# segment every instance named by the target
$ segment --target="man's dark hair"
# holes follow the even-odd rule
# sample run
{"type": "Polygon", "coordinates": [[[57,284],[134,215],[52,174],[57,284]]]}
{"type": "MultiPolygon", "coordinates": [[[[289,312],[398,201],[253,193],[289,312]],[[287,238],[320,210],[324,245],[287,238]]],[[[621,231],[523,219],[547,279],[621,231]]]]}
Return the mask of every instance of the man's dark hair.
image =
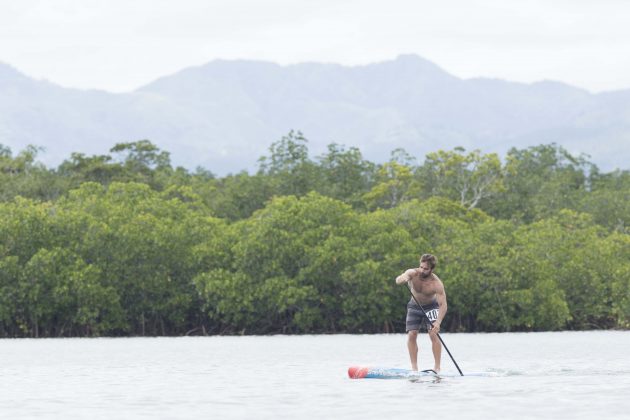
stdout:
{"type": "Polygon", "coordinates": [[[434,255],[430,254],[423,254],[420,258],[420,263],[425,262],[427,262],[432,271],[433,270],[437,264],[437,259],[434,255]]]}

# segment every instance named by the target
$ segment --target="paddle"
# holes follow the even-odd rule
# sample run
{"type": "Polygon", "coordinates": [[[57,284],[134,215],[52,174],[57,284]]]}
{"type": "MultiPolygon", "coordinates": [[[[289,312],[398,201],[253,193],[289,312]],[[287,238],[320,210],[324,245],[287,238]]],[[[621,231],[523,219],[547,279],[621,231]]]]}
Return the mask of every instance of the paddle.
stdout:
{"type": "MultiPolygon", "coordinates": [[[[438,332],[437,336],[444,347],[454,364],[461,376],[464,376],[462,372],[457,363],[451,354],[448,348],[445,344],[438,332]]],[[[431,325],[433,328],[433,323],[429,318],[426,312],[415,297],[411,289],[411,284],[407,283],[408,288],[412,297],[416,303],[420,308],[422,311],[424,315],[431,325]]]]}

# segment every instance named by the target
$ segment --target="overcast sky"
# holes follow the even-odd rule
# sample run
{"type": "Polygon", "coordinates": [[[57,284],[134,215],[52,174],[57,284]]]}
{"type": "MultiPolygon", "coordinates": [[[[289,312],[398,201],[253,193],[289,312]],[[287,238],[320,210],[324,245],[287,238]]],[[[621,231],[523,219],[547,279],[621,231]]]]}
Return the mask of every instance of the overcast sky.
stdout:
{"type": "Polygon", "coordinates": [[[393,59],[400,54],[417,54],[435,63],[453,75],[463,78],[483,76],[525,82],[556,79],[594,92],[630,88],[630,1],[614,0],[322,0],[0,0],[0,61],[11,65],[29,76],[50,81],[67,87],[94,88],[117,92],[128,91],[189,66],[203,64],[215,59],[251,59],[271,61],[284,65],[307,61],[358,65],[393,59]]]}

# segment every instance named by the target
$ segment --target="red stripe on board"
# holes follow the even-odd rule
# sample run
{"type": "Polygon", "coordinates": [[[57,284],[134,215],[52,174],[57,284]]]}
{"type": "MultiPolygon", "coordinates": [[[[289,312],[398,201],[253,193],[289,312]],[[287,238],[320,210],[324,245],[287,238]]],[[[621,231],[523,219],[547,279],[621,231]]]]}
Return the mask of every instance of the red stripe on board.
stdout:
{"type": "Polygon", "coordinates": [[[348,374],[351,379],[355,379],[364,378],[368,373],[369,367],[351,366],[348,370],[348,374]]]}

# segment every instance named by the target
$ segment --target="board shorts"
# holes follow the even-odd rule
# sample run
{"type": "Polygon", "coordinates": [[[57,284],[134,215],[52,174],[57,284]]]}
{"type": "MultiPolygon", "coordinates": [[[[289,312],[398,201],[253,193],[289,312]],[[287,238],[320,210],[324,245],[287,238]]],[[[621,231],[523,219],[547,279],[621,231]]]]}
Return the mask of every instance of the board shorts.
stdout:
{"type": "MultiPolygon", "coordinates": [[[[418,331],[428,331],[430,328],[430,323],[420,307],[418,305],[413,298],[407,303],[406,332],[415,330],[418,331]]],[[[431,321],[437,320],[439,312],[439,305],[436,300],[431,303],[422,305],[422,307],[431,321]]]]}

